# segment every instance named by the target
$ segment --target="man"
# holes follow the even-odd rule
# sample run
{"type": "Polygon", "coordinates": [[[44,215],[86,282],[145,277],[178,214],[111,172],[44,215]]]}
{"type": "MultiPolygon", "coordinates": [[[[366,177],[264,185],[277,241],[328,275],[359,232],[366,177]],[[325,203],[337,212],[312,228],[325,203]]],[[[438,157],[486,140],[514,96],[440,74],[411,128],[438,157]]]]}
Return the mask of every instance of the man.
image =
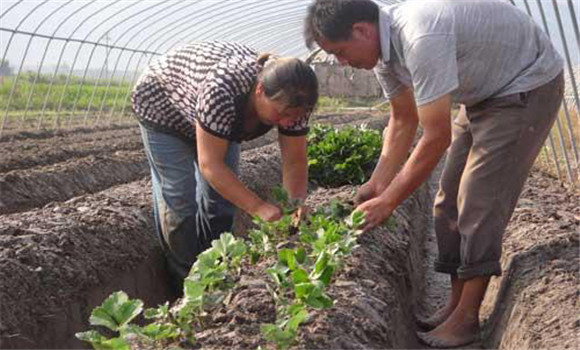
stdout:
{"type": "Polygon", "coordinates": [[[563,92],[563,62],[547,37],[531,19],[506,1],[496,0],[464,0],[408,1],[392,6],[380,8],[370,0],[315,0],[309,7],[305,25],[305,39],[310,49],[315,43],[342,63],[357,68],[374,69],[391,106],[390,119],[379,161],[369,181],[360,187],[355,200],[366,218],[366,230],[375,227],[388,218],[396,207],[426,180],[445,152],[449,148],[433,212],[439,252],[435,270],[450,275],[451,293],[447,305],[430,318],[417,324],[428,333],[419,333],[419,338],[429,345],[437,347],[457,347],[473,342],[479,330],[479,309],[491,275],[500,275],[501,238],[529,171],[557,115],[563,92]],[[411,155],[407,158],[418,124],[422,125],[423,133],[411,155]],[[450,114],[452,102],[461,104],[460,112],[452,124],[450,114]]]}

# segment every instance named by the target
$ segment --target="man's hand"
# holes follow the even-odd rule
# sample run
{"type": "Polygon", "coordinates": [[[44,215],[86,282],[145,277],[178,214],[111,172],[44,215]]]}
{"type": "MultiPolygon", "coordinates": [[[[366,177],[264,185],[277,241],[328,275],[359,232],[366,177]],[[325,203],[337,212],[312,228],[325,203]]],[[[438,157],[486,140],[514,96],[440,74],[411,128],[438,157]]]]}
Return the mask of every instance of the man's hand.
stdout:
{"type": "Polygon", "coordinates": [[[365,232],[380,225],[381,224],[390,217],[394,209],[394,208],[379,197],[376,197],[361,204],[356,207],[355,211],[361,211],[364,215],[364,222],[361,228],[365,232]]]}
{"type": "Polygon", "coordinates": [[[297,233],[299,229],[301,223],[307,219],[311,211],[310,207],[306,205],[301,205],[292,215],[291,229],[290,233],[293,234],[297,233]]]}
{"type": "Polygon", "coordinates": [[[266,202],[263,203],[263,204],[259,206],[255,213],[255,215],[256,215],[262,219],[262,220],[270,222],[279,220],[282,216],[282,211],[276,206],[266,202]]]}
{"type": "Polygon", "coordinates": [[[307,205],[304,204],[300,206],[295,213],[296,217],[297,217],[298,221],[302,221],[307,219],[308,216],[311,212],[311,208],[307,205]]]}
{"type": "Polygon", "coordinates": [[[354,204],[358,206],[359,205],[365,202],[378,196],[379,194],[376,188],[373,183],[369,182],[366,182],[366,183],[360,186],[357,190],[357,192],[354,199],[354,204]]]}

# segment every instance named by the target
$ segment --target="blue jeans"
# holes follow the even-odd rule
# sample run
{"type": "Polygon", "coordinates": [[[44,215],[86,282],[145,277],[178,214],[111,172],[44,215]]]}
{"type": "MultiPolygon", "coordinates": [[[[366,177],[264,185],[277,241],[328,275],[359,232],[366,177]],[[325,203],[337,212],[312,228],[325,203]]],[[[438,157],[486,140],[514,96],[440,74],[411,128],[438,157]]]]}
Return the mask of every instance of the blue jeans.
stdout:
{"type": "MultiPolygon", "coordinates": [[[[194,141],[188,142],[176,136],[154,130],[140,125],[142,138],[151,170],[153,192],[153,208],[156,233],[167,260],[167,267],[173,282],[179,286],[188,273],[197,256],[211,245],[212,240],[217,239],[224,232],[232,230],[235,206],[217,193],[203,177],[199,168],[194,141]]],[[[231,142],[224,161],[233,172],[237,175],[240,152],[240,144],[231,142]]]]}

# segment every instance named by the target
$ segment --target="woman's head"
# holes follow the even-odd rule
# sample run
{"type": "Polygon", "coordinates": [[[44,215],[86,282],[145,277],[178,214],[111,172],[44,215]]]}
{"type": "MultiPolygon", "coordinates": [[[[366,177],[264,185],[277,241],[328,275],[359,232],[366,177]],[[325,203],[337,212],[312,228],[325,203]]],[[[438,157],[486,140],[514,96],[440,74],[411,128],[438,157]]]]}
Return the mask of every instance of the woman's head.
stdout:
{"type": "Polygon", "coordinates": [[[258,103],[257,114],[261,120],[269,124],[281,125],[287,127],[304,116],[310,114],[318,101],[318,83],[316,75],[310,66],[304,62],[296,58],[276,57],[269,54],[263,54],[257,59],[262,68],[256,83],[256,93],[263,99],[258,103]]]}

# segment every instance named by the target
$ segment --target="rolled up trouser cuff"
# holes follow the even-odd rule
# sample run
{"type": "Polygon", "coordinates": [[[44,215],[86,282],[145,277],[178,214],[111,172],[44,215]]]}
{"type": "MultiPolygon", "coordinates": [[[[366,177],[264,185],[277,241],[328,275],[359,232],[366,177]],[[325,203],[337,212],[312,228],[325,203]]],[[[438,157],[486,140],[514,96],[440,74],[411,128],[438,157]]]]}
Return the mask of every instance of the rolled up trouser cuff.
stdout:
{"type": "Polygon", "coordinates": [[[457,271],[460,265],[457,263],[452,263],[436,261],[434,264],[434,270],[437,272],[451,274],[457,274],[457,271]]]}
{"type": "Polygon", "coordinates": [[[460,266],[457,271],[458,278],[465,280],[471,279],[475,277],[482,276],[488,276],[492,275],[497,276],[501,276],[502,273],[501,268],[501,264],[497,261],[491,261],[489,262],[479,263],[467,266],[460,266]]]}

